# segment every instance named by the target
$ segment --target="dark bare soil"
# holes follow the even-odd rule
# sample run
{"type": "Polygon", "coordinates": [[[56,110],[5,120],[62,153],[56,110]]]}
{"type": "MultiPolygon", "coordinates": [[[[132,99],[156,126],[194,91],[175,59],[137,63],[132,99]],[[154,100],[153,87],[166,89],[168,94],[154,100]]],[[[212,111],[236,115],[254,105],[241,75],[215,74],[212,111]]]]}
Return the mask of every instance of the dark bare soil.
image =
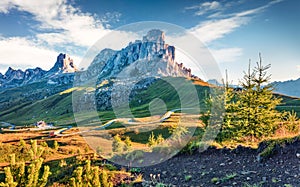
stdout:
{"type": "Polygon", "coordinates": [[[159,184],[163,184],[167,186],[228,186],[249,186],[292,187],[300,187],[300,156],[296,154],[300,152],[300,140],[298,139],[286,146],[275,148],[270,157],[263,159],[258,159],[257,156],[259,152],[263,149],[265,145],[261,145],[258,150],[249,148],[239,147],[233,150],[210,148],[203,153],[195,152],[191,155],[185,154],[178,155],[160,164],[143,168],[141,168],[143,177],[146,181],[141,185],[146,186],[156,186],[159,184]]]}

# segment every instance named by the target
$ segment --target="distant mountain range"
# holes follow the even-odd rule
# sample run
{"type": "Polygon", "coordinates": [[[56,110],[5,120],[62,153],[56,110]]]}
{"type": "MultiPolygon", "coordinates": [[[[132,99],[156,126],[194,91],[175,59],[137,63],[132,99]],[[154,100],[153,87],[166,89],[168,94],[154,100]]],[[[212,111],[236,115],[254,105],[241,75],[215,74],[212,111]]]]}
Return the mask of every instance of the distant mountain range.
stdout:
{"type": "MultiPolygon", "coordinates": [[[[276,81],[269,84],[273,85],[274,89],[274,93],[278,93],[279,94],[293,97],[297,97],[300,98],[300,78],[296,80],[290,80],[286,81],[276,82],[276,81]]],[[[210,84],[219,86],[223,86],[223,83],[221,83],[218,81],[214,79],[211,79],[207,81],[210,84]]],[[[239,85],[230,85],[230,86],[235,88],[240,87],[239,85]]]]}
{"type": "Polygon", "coordinates": [[[95,83],[91,86],[96,88],[95,94],[85,94],[83,99],[87,100],[96,96],[96,103],[99,109],[106,109],[112,106],[110,101],[112,90],[112,85],[116,85],[113,89],[121,89],[120,96],[116,96],[117,100],[116,103],[122,103],[123,95],[131,93],[130,95],[131,99],[138,90],[144,89],[153,83],[160,77],[183,77],[201,80],[191,73],[191,69],[184,67],[182,63],[175,62],[175,54],[176,50],[174,46],[168,45],[165,41],[165,34],[162,30],[152,29],[142,39],[131,42],[121,50],[104,49],[99,52],[86,70],[79,71],[75,65],[71,57],[66,54],[59,54],[56,61],[51,69],[47,71],[38,67],[34,69],[27,69],[23,71],[19,69],[8,68],[5,74],[0,74],[0,112],[7,110],[7,115],[13,107],[20,108],[33,103],[64,91],[74,86],[83,87],[90,82],[95,83]],[[127,90],[130,84],[134,85],[133,90],[127,90]]]}
{"type": "Polygon", "coordinates": [[[70,77],[70,73],[73,73],[77,71],[77,68],[73,62],[73,60],[66,54],[62,54],[62,53],[58,55],[57,60],[52,68],[48,71],[46,71],[38,67],[33,69],[27,69],[24,71],[17,69],[17,70],[10,67],[8,69],[4,75],[0,73],[0,89],[11,88],[17,87],[40,81],[47,80],[49,84],[57,84],[64,83],[66,84],[72,82],[71,80],[66,77],[70,77]]]}
{"type": "Polygon", "coordinates": [[[275,89],[274,92],[290,96],[299,97],[300,99],[300,78],[296,80],[291,80],[279,82],[274,82],[272,83],[275,89]]]}
{"type": "MultiPolygon", "coordinates": [[[[197,90],[203,99],[207,90],[210,85],[199,78],[193,75],[190,69],[175,61],[176,47],[169,45],[165,42],[165,35],[163,31],[155,29],[149,31],[142,39],[131,42],[121,50],[103,49],[97,54],[87,69],[79,71],[75,65],[71,57],[66,54],[59,54],[56,61],[51,69],[47,71],[38,67],[33,69],[17,70],[10,67],[4,75],[0,73],[0,121],[5,121],[20,124],[26,124],[40,120],[47,120],[52,122],[56,120],[63,124],[68,123],[73,124],[74,110],[86,110],[96,106],[99,111],[108,111],[112,107],[111,98],[114,92],[114,105],[120,105],[124,102],[130,102],[139,109],[143,109],[141,115],[145,113],[145,107],[148,111],[150,101],[155,98],[164,98],[167,104],[176,107],[178,103],[172,101],[179,96],[171,85],[158,79],[165,77],[180,80],[179,82],[191,80],[195,85],[197,90]],[[71,94],[77,89],[84,94],[80,94],[79,103],[74,102],[74,94],[71,94]],[[143,92],[149,88],[151,92],[143,92]],[[87,103],[91,103],[92,107],[87,103]]],[[[277,92],[289,95],[299,96],[300,90],[299,89],[300,79],[295,81],[279,82],[274,83],[277,92]]],[[[209,80],[210,84],[223,85],[214,80],[209,80]]]]}
{"type": "MultiPolygon", "coordinates": [[[[135,63],[133,67],[136,75],[139,73],[151,73],[152,76],[172,76],[195,77],[191,73],[191,69],[184,67],[182,63],[175,62],[175,47],[165,43],[165,37],[164,32],[156,29],[149,31],[146,36],[144,36],[142,40],[137,40],[119,51],[115,51],[111,49],[105,49],[100,51],[86,71],[78,72],[79,81],[86,81],[93,77],[98,77],[100,82],[103,78],[116,77],[124,68],[129,66],[138,61],[140,63],[135,63]],[[154,63],[147,63],[151,61],[154,63]]],[[[57,60],[52,68],[48,72],[38,67],[34,69],[27,69],[24,71],[10,67],[8,69],[4,75],[0,73],[0,89],[11,88],[17,87],[36,82],[47,80],[48,84],[65,84],[72,83],[74,74],[78,70],[70,56],[62,53],[58,55],[57,60]]]]}

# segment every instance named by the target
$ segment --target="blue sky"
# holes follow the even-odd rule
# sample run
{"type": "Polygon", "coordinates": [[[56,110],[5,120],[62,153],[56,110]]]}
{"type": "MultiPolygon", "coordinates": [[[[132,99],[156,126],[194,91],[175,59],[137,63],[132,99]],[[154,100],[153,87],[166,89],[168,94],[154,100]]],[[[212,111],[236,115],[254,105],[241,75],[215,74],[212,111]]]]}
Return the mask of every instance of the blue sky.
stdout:
{"type": "Polygon", "coordinates": [[[128,0],[93,1],[87,0],[54,0],[48,1],[28,0],[24,1],[18,0],[1,0],[0,5],[0,72],[4,73],[9,66],[22,69],[38,66],[48,70],[54,63],[59,52],[68,53],[78,64],[89,48],[100,38],[111,31],[121,26],[140,21],[161,21],[178,25],[195,35],[207,46],[218,63],[222,72],[228,69],[230,79],[237,83],[251,58],[253,65],[258,59],[258,52],[262,53],[264,63],[271,63],[272,80],[286,80],[299,78],[300,68],[300,33],[300,10],[300,0],[237,0],[233,1],[225,0],[216,1],[200,0],[185,0],[179,1],[163,0],[148,1],[128,0]]]}

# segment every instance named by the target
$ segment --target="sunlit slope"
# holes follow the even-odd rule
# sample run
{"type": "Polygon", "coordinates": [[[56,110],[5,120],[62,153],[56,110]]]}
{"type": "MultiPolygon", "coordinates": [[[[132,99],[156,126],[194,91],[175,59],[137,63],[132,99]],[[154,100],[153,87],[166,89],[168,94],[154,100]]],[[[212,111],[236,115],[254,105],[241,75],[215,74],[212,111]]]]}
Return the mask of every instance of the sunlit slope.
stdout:
{"type": "MultiPolygon", "coordinates": [[[[0,100],[9,97],[13,98],[13,99],[7,108],[0,110],[0,121],[4,121],[13,123],[17,125],[29,125],[40,120],[44,120],[47,122],[52,122],[58,125],[75,124],[74,119],[72,105],[72,91],[75,89],[67,89],[66,91],[57,93],[51,96],[45,97],[42,99],[36,100],[36,98],[29,100],[30,97],[24,97],[24,94],[30,92],[34,93],[34,89],[38,93],[43,94],[44,89],[42,84],[33,84],[25,88],[27,89],[21,87],[7,90],[0,95],[0,100]]],[[[138,91],[130,102],[130,108],[135,117],[144,117],[154,115],[156,111],[172,110],[177,108],[181,108],[182,101],[179,97],[178,91],[170,84],[168,80],[174,80],[178,82],[178,87],[182,87],[186,83],[188,84],[192,82],[197,93],[199,103],[195,103],[195,98],[187,98],[190,96],[188,90],[180,95],[185,97],[186,106],[194,107],[196,106],[200,106],[200,110],[204,110],[204,100],[210,91],[210,86],[206,83],[200,80],[189,80],[182,78],[174,78],[170,77],[163,80],[159,80],[155,82],[146,89],[138,91]],[[161,105],[154,104],[155,109],[153,114],[150,106],[152,101],[158,101],[164,103],[161,105]]],[[[276,95],[283,98],[283,104],[278,107],[278,110],[294,110],[300,113],[299,107],[300,105],[300,99],[281,95],[276,95]]],[[[99,111],[99,116],[102,122],[115,118],[114,111],[99,111]]]]}

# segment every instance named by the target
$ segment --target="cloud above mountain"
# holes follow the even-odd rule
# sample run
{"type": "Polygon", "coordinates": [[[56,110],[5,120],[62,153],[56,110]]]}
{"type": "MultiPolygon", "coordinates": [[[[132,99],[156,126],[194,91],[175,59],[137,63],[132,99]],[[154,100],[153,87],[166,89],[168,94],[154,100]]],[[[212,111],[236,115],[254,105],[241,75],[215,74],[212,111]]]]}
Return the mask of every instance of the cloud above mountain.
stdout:
{"type": "Polygon", "coordinates": [[[204,2],[198,5],[191,6],[189,7],[185,7],[185,10],[196,10],[195,15],[199,16],[209,13],[217,11],[221,9],[222,7],[221,3],[216,1],[211,1],[213,2],[204,2]]]}
{"type": "Polygon", "coordinates": [[[243,48],[234,48],[214,49],[214,47],[210,45],[213,41],[220,39],[233,32],[240,27],[249,23],[253,17],[262,12],[274,4],[282,2],[284,0],[275,0],[263,5],[255,8],[244,10],[234,13],[225,13],[227,9],[231,8],[241,3],[242,2],[236,2],[234,3],[230,2],[222,3],[215,1],[210,2],[206,2],[190,7],[186,7],[185,10],[197,11],[195,13],[196,17],[197,16],[207,15],[207,21],[201,22],[197,25],[189,29],[190,32],[196,36],[203,42],[208,45],[212,47],[212,52],[216,58],[217,62],[221,63],[234,61],[237,57],[242,55],[243,48]]]}
{"type": "MultiPolygon", "coordinates": [[[[79,63],[86,52],[96,41],[112,31],[110,22],[117,22],[124,17],[120,12],[106,12],[101,18],[99,15],[85,11],[75,2],[64,0],[43,1],[29,0],[24,1],[18,0],[2,0],[0,3],[0,14],[4,14],[8,15],[16,11],[28,13],[29,19],[35,20],[29,23],[31,35],[23,36],[0,36],[0,53],[0,71],[4,72],[5,65],[14,64],[23,67],[25,63],[31,67],[36,66],[40,66],[47,69],[59,52],[70,53],[77,64],[79,63]],[[43,63],[39,60],[43,58],[43,63]]],[[[224,63],[234,61],[237,57],[242,55],[244,49],[237,47],[215,47],[212,43],[220,39],[233,32],[240,27],[249,23],[252,17],[266,9],[273,4],[280,2],[282,0],[276,0],[255,8],[239,10],[235,13],[226,14],[226,10],[233,4],[216,1],[205,2],[184,8],[186,12],[193,11],[195,16],[206,16],[207,18],[187,30],[195,35],[210,48],[213,54],[219,63],[224,63]]],[[[125,39],[120,43],[118,38],[110,43],[116,42],[115,47],[120,47],[121,44],[126,44],[136,38],[132,33],[120,32],[120,37],[125,39]]],[[[111,43],[110,48],[115,48],[111,43]]]]}
{"type": "Polygon", "coordinates": [[[8,14],[13,10],[30,13],[37,24],[32,25],[32,27],[39,31],[31,37],[0,37],[0,51],[1,55],[0,60],[0,64],[13,64],[17,65],[22,64],[26,64],[32,66],[42,66],[45,68],[51,67],[58,52],[57,46],[68,53],[72,53],[77,63],[82,59],[76,55],[84,55],[80,48],[87,48],[94,44],[97,39],[100,38],[109,32],[97,18],[89,13],[83,13],[80,9],[68,4],[66,0],[43,1],[27,0],[29,1],[7,0],[3,0],[0,4],[0,13],[8,14]],[[41,58],[46,63],[42,65],[41,62],[41,58]]]}
{"type": "Polygon", "coordinates": [[[10,10],[14,9],[32,14],[34,19],[40,23],[33,26],[42,32],[36,35],[39,40],[44,41],[50,44],[55,44],[60,43],[65,44],[71,43],[75,45],[84,46],[88,47],[94,43],[95,38],[103,37],[108,31],[99,20],[95,16],[88,13],[83,13],[80,9],[75,7],[68,3],[64,0],[44,1],[28,0],[24,1],[14,0],[3,0],[0,5],[0,10],[3,13],[9,13],[10,10]]]}

